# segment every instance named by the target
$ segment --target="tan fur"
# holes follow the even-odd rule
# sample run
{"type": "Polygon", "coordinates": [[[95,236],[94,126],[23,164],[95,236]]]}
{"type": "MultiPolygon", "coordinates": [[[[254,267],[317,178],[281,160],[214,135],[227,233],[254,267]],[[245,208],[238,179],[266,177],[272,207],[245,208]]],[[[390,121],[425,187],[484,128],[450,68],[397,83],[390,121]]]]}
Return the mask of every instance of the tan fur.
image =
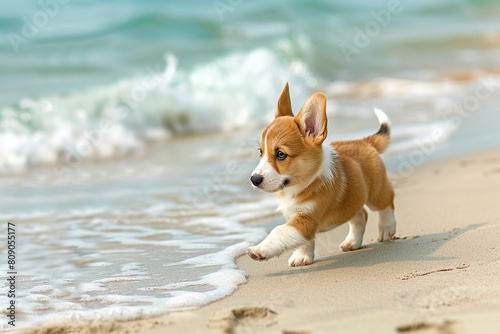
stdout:
{"type": "MultiPolygon", "coordinates": [[[[365,224],[368,217],[364,205],[375,211],[380,211],[389,207],[394,209],[394,190],[387,176],[385,166],[378,154],[386,149],[390,141],[388,124],[382,125],[379,133],[359,140],[337,141],[329,144],[333,159],[333,166],[324,168],[325,158],[325,149],[322,144],[327,135],[326,124],[326,97],[320,93],[313,94],[306,102],[296,117],[293,116],[287,84],[278,102],[278,109],[275,120],[265,128],[261,137],[261,149],[268,148],[262,155],[267,157],[267,161],[278,174],[289,182],[281,187],[277,194],[287,221],[286,225],[295,228],[306,240],[313,240],[316,233],[329,230],[351,220],[363,211],[365,224]],[[276,158],[277,151],[283,151],[287,156],[282,162],[276,158]]],[[[255,259],[267,259],[262,250],[249,249],[249,255],[255,259]]]]}
{"type": "MultiPolygon", "coordinates": [[[[337,181],[327,185],[322,179],[318,179],[296,197],[298,205],[310,201],[315,202],[315,210],[311,213],[303,214],[287,223],[296,228],[307,239],[313,238],[317,232],[325,231],[338,226],[350,220],[360,211],[364,210],[364,205],[376,210],[381,210],[389,206],[393,207],[394,192],[390,182],[387,177],[385,167],[375,148],[362,140],[340,141],[329,144],[336,149],[337,154],[335,158],[337,181]]],[[[313,164],[306,162],[302,166],[307,170],[313,170],[313,164]]],[[[283,197],[283,191],[279,191],[277,197],[283,197]]],[[[365,210],[365,218],[368,215],[365,210]]]]}
{"type": "Polygon", "coordinates": [[[388,131],[387,135],[385,135],[375,134],[362,139],[368,143],[376,149],[378,153],[382,153],[386,150],[389,145],[390,141],[390,136],[389,138],[390,133],[388,131]]]}

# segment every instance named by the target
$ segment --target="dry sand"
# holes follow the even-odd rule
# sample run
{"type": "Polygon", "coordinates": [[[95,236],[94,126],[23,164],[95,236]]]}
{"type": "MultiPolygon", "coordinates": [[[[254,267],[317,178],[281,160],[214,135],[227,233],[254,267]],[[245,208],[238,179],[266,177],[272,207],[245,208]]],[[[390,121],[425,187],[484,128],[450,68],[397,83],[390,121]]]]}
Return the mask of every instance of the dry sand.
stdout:
{"type": "Polygon", "coordinates": [[[158,318],[127,322],[48,325],[36,330],[23,332],[48,333],[315,333],[500,333],[500,149],[496,149],[428,164],[420,168],[405,180],[396,184],[396,211],[398,223],[397,240],[384,243],[376,242],[377,223],[376,214],[370,213],[363,249],[344,253],[337,248],[347,233],[347,226],[319,235],[317,240],[316,259],[311,266],[290,269],[287,264],[288,253],[281,257],[260,264],[243,255],[237,261],[239,267],[248,273],[248,281],[229,297],[196,310],[172,313],[158,318]]]}

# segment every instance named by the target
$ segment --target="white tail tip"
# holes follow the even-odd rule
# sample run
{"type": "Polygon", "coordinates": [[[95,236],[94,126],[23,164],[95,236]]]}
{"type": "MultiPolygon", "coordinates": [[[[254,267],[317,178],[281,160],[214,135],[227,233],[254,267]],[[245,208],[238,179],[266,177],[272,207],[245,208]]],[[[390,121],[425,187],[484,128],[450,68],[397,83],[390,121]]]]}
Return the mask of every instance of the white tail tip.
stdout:
{"type": "Polygon", "coordinates": [[[385,112],[377,108],[374,108],[374,111],[378,119],[380,124],[385,124],[389,125],[391,124],[388,117],[385,112]]]}

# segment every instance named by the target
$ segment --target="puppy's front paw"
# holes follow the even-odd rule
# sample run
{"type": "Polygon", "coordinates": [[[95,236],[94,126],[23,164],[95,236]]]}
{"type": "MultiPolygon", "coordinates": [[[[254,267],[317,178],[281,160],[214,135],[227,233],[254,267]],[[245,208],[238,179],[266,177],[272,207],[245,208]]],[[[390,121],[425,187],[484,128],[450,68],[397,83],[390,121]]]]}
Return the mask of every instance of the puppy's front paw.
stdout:
{"type": "Polygon", "coordinates": [[[269,258],[267,254],[266,250],[258,246],[254,246],[247,249],[247,254],[253,259],[259,261],[268,260],[269,258]]]}
{"type": "Polygon", "coordinates": [[[307,255],[303,254],[295,254],[295,253],[289,258],[288,263],[288,265],[292,267],[304,266],[309,264],[313,263],[313,258],[307,255]]]}
{"type": "Polygon", "coordinates": [[[304,266],[313,263],[314,259],[314,241],[311,242],[300,247],[295,250],[290,258],[289,257],[288,263],[290,267],[304,266]]]}

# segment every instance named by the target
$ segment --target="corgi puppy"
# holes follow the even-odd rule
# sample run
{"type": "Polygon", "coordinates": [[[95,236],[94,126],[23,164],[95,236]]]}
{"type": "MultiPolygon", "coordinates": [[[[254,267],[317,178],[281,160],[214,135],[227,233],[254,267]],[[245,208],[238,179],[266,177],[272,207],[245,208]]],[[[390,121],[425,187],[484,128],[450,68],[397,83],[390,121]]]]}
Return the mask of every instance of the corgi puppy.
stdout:
{"type": "Polygon", "coordinates": [[[286,84],[279,98],[275,118],[264,130],[261,136],[259,150],[261,158],[250,179],[253,186],[267,192],[276,192],[280,203],[278,209],[282,211],[287,220],[286,224],[278,226],[258,245],[247,249],[247,254],[254,260],[262,261],[280,255],[287,250],[295,249],[288,262],[289,266],[303,266],[313,263],[316,233],[330,230],[346,222],[350,223],[347,238],[340,245],[340,249],[344,251],[355,250],[361,247],[367,219],[367,213],[364,206],[379,212],[378,240],[382,242],[389,240],[395,235],[396,223],[394,212],[394,190],[387,176],[385,166],[379,155],[386,149],[390,141],[390,124],[387,115],[380,110],[374,109],[380,124],[378,132],[363,139],[333,142],[329,144],[324,143],[327,136],[326,97],[323,93],[317,93],[309,97],[295,117],[292,112],[288,84],[286,84]]]}

